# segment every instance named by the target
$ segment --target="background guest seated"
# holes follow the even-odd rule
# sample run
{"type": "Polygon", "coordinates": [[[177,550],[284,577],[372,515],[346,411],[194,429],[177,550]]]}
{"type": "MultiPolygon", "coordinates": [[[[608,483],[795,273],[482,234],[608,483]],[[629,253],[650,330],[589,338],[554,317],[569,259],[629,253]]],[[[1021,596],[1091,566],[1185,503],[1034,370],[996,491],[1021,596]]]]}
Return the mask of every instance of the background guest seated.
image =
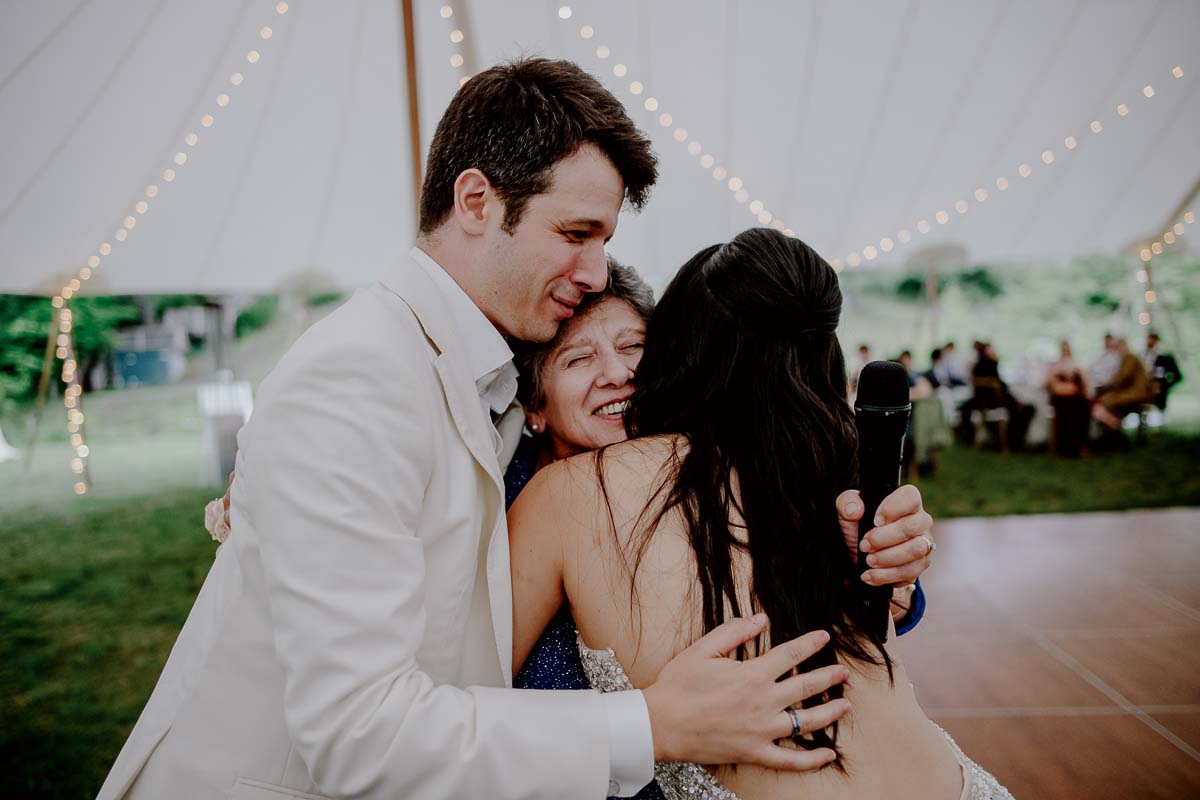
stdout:
{"type": "Polygon", "coordinates": [[[1078,458],[1086,448],[1090,418],[1090,405],[1086,381],[1083,371],[1073,360],[1069,341],[1060,342],[1060,359],[1049,367],[1046,378],[1046,387],[1054,414],[1052,433],[1052,449],[1059,455],[1078,458]]]}
{"type": "Polygon", "coordinates": [[[1155,390],[1141,360],[1131,352],[1125,339],[1115,339],[1114,351],[1117,355],[1117,368],[1108,381],[1097,388],[1092,416],[1109,431],[1119,433],[1122,419],[1127,414],[1141,411],[1143,406],[1155,400],[1155,390]]]}
{"type": "Polygon", "coordinates": [[[1023,449],[1028,428],[1034,414],[1034,408],[1017,400],[1000,377],[998,358],[990,342],[976,342],[977,359],[972,370],[973,397],[962,407],[960,430],[963,440],[970,444],[975,442],[975,423],[973,417],[977,411],[987,427],[1000,450],[1023,449]]]}
{"type": "Polygon", "coordinates": [[[1160,336],[1152,330],[1147,336],[1146,349],[1142,356],[1143,364],[1152,381],[1155,393],[1154,405],[1161,411],[1166,411],[1168,395],[1175,386],[1182,381],[1182,375],[1177,361],[1173,354],[1160,352],[1160,336]]]}

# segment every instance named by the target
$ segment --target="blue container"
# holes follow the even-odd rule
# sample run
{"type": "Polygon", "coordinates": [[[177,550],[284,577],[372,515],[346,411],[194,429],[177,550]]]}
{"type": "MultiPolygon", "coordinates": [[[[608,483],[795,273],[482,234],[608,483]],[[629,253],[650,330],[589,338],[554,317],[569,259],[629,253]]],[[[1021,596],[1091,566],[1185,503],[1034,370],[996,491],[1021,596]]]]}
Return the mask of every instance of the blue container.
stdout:
{"type": "Polygon", "coordinates": [[[116,387],[160,384],[169,383],[169,350],[124,351],[118,350],[113,354],[113,382],[116,387]]]}

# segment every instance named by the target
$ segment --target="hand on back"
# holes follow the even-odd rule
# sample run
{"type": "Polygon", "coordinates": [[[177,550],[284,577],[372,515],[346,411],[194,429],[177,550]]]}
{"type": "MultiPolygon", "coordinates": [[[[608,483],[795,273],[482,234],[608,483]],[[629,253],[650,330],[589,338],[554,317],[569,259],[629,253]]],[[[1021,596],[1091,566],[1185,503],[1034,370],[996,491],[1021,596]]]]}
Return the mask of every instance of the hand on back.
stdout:
{"type": "Polygon", "coordinates": [[[782,745],[778,741],[792,737],[794,725],[786,709],[793,706],[803,734],[823,728],[850,713],[850,702],[841,698],[807,709],[800,708],[802,701],[847,680],[849,673],[844,665],[835,665],[777,680],[824,647],[830,637],[823,631],[811,632],[800,638],[773,646],[767,653],[742,662],[728,656],[739,646],[757,636],[768,623],[763,614],[750,618],[736,619],[721,625],[675,656],[661,671],[653,685],[644,690],[654,741],[655,761],[690,761],[703,764],[750,763],[777,770],[806,771],[818,770],[836,757],[831,749],[802,750],[782,745]]]}

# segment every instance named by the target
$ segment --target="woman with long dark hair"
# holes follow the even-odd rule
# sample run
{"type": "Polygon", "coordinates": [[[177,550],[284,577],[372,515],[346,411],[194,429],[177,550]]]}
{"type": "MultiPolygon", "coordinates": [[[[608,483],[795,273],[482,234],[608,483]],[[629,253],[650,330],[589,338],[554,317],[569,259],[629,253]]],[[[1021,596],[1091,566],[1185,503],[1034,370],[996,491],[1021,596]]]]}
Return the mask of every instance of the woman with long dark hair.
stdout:
{"type": "MultiPolygon", "coordinates": [[[[829,644],[803,667],[850,674],[841,704],[853,704],[853,716],[814,730],[793,730],[795,747],[834,750],[833,767],[809,774],[782,773],[744,765],[707,768],[664,758],[655,771],[667,797],[826,798],[1008,798],[995,779],[971,761],[921,712],[902,666],[866,623],[863,584],[839,526],[833,498],[856,483],[856,432],[845,394],[845,364],[835,335],[842,299],[835,272],[808,245],[769,229],[751,229],[724,245],[706,248],[684,265],[651,315],[636,388],[624,415],[633,440],[550,465],[533,478],[509,513],[515,614],[514,668],[524,661],[541,631],[565,599],[574,613],[585,671],[600,691],[649,686],[673,655],[728,618],[764,611],[770,620],[769,632],[737,656],[743,658],[814,629],[829,632],[829,644]]],[[[836,684],[821,700],[836,699],[844,690],[836,684]]]]}

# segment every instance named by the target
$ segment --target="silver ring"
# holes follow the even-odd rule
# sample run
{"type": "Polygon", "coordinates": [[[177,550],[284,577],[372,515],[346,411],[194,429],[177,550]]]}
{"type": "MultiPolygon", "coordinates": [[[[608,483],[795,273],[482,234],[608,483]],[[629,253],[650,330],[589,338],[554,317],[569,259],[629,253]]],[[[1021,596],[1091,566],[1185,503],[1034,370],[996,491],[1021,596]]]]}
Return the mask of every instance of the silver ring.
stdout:
{"type": "Polygon", "coordinates": [[[801,735],[801,726],[799,718],[796,711],[789,706],[785,710],[791,721],[793,730],[791,736],[793,739],[801,735]]]}
{"type": "Polygon", "coordinates": [[[935,551],[937,546],[935,542],[928,536],[922,535],[920,538],[924,539],[928,543],[928,548],[925,556],[929,556],[931,554],[935,551]]]}

